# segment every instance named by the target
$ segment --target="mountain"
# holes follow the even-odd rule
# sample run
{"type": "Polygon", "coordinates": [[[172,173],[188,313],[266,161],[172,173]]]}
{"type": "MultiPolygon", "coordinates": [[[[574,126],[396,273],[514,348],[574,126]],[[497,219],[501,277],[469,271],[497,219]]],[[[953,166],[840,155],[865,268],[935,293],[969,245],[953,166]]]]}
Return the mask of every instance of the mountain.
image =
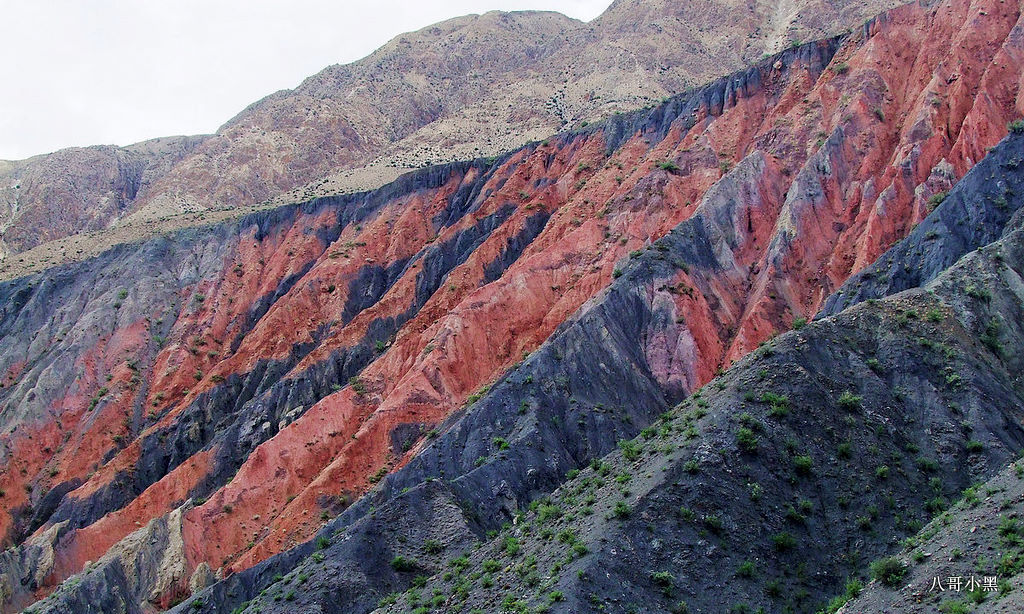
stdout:
{"type": "Polygon", "coordinates": [[[127,215],[139,193],[148,190],[156,178],[160,177],[185,158],[203,141],[205,137],[172,137],[148,141],[127,147],[101,146],[69,149],[16,162],[0,162],[0,196],[5,206],[0,216],[0,260],[12,255],[61,237],[103,229],[127,215]]]}
{"type": "Polygon", "coordinates": [[[178,611],[282,610],[331,611],[419,608],[451,577],[455,596],[471,603],[580,611],[593,593],[607,611],[627,611],[630,604],[712,611],[729,601],[808,611],[842,591],[845,576],[863,571],[852,551],[880,557],[965,486],[994,475],[1019,452],[1019,249],[1022,138],[1006,131],[1020,115],[1020,8],[994,0],[903,5],[843,35],[794,47],[648,109],[611,117],[500,155],[421,169],[370,192],[317,198],[111,248],[98,256],[0,284],[0,532],[9,548],[0,555],[0,596],[4,611],[108,611],[149,612],[189,598],[178,611]],[[704,595],[681,595],[684,554],[695,533],[718,571],[752,558],[751,577],[704,595]],[[757,591],[777,547],[791,558],[782,601],[757,591]],[[855,273],[874,262],[923,270],[872,290],[855,273]],[[518,544],[525,573],[503,572],[500,599],[472,583],[507,567],[518,544]],[[700,526],[662,520],[682,506],[700,513],[700,526]],[[549,573],[570,547],[572,575],[549,573]],[[380,601],[416,585],[431,587],[391,604],[380,601]],[[823,528],[798,544],[774,535],[823,528]],[[676,541],[643,542],[650,526],[676,541]],[[759,484],[764,509],[744,503],[759,484]],[[950,478],[925,498],[937,470],[950,478]]]}
{"type": "Polygon", "coordinates": [[[348,65],[330,67],[291,90],[278,92],[248,107],[211,136],[172,139],[186,143],[168,163],[149,165],[145,182],[134,178],[138,171],[115,170],[131,157],[131,168],[147,165],[132,153],[140,147],[67,150],[13,164],[18,173],[0,168],[0,186],[28,185],[6,191],[6,215],[0,219],[0,252],[8,276],[24,275],[57,263],[95,255],[112,242],[132,241],[172,228],[208,223],[202,211],[226,212],[219,217],[269,201],[293,202],[324,194],[377,188],[412,167],[500,154],[569,127],[649,104],[744,66],[799,41],[815,40],[860,23],[897,2],[890,0],[828,2],[808,0],[743,3],[722,1],[654,2],[614,2],[604,15],[588,25],[552,12],[489,13],[453,19],[395,39],[366,58],[348,65]],[[121,232],[51,245],[11,258],[48,241],[113,226],[121,232]]]}

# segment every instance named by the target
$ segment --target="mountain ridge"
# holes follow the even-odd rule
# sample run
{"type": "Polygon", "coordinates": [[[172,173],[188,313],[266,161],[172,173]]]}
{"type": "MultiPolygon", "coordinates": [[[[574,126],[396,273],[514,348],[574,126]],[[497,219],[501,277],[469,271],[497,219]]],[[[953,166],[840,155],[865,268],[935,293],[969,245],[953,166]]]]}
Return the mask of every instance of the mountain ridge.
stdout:
{"type": "MultiPolygon", "coordinates": [[[[706,53],[706,44],[690,45],[679,42],[717,38],[707,30],[694,31],[676,17],[684,11],[698,15],[731,7],[731,3],[693,1],[683,7],[651,11],[659,37],[631,35],[632,10],[611,10],[588,25],[553,13],[495,13],[443,22],[450,32],[438,25],[399,36],[368,57],[345,66],[332,66],[309,78],[287,95],[277,92],[249,106],[131,201],[121,226],[133,227],[132,236],[146,236],[154,222],[175,225],[201,224],[204,211],[222,218],[268,201],[281,204],[322,194],[374,189],[395,178],[397,171],[450,160],[496,155],[564,129],[616,112],[636,109],[720,75],[792,43],[789,32],[762,39],[743,28],[729,31],[729,40],[742,39],[753,55],[736,55],[726,40],[714,54],[706,53]],[[365,95],[338,99],[343,83],[352,80],[365,95]],[[475,57],[487,58],[486,71],[469,70],[475,57]],[[326,90],[313,87],[330,81],[326,90]]],[[[43,220],[18,222],[30,208],[79,207],[92,199],[93,184],[83,180],[81,197],[46,199],[13,196],[15,213],[9,215],[3,252],[12,255],[37,245],[40,238],[74,236],[73,227],[50,233],[43,220]]],[[[791,36],[814,38],[847,28],[897,3],[890,0],[844,3],[845,13],[815,0],[802,0],[798,17],[809,24],[795,26],[791,36]]],[[[5,258],[5,268],[19,275],[90,252],[89,248],[64,243],[19,258],[5,258]]],[[[756,5],[743,23],[751,32],[768,6],[756,5]]],[[[83,236],[79,243],[94,243],[97,239],[83,236]]]]}

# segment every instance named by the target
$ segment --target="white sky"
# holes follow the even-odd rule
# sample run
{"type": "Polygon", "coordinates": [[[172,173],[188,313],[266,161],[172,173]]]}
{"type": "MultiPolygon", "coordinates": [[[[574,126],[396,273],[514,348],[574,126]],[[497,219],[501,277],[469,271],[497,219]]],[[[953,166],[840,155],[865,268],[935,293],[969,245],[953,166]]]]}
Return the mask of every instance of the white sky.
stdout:
{"type": "Polygon", "coordinates": [[[159,136],[210,133],[249,104],[274,91],[292,87],[329,65],[360,59],[401,32],[412,31],[454,16],[497,10],[552,9],[587,22],[602,13],[612,0],[378,0],[371,2],[305,0],[0,0],[0,159],[19,159],[69,146],[100,144],[124,145],[159,136]]]}

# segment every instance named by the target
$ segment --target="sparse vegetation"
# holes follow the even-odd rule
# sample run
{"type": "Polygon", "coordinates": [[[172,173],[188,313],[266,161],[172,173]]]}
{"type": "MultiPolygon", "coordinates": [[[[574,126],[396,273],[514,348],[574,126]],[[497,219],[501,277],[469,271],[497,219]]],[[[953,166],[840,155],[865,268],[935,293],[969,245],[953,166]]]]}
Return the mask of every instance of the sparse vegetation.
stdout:
{"type": "Polygon", "coordinates": [[[771,392],[764,392],[761,397],[761,402],[768,403],[770,406],[768,414],[770,417],[777,418],[785,417],[789,412],[789,400],[787,396],[778,394],[771,392]]]}
{"type": "Polygon", "coordinates": [[[907,571],[907,566],[896,557],[886,557],[873,562],[870,567],[872,578],[891,588],[899,588],[901,582],[907,571]]]}
{"type": "Polygon", "coordinates": [[[395,571],[401,573],[414,571],[418,569],[419,567],[418,563],[413,559],[401,555],[397,555],[391,560],[390,565],[395,571]]]}
{"type": "Polygon", "coordinates": [[[927,207],[929,211],[932,211],[940,205],[945,199],[948,195],[948,191],[941,191],[929,197],[927,203],[927,207]]]}
{"type": "Polygon", "coordinates": [[[776,550],[781,551],[786,551],[790,550],[796,546],[796,538],[787,532],[782,532],[772,536],[771,540],[776,550]]]}
{"type": "Polygon", "coordinates": [[[794,469],[798,475],[803,475],[805,476],[810,475],[812,467],[812,458],[808,455],[798,455],[793,458],[793,463],[794,469]]]}
{"type": "Polygon", "coordinates": [[[758,446],[758,439],[754,432],[750,428],[742,427],[736,431],[736,442],[741,451],[748,454],[756,453],[758,446]]]}
{"type": "Polygon", "coordinates": [[[845,390],[836,401],[839,407],[848,411],[855,411],[861,407],[862,397],[854,394],[850,390],[845,390]]]}
{"type": "Polygon", "coordinates": [[[639,458],[641,452],[641,448],[640,444],[632,440],[619,440],[617,445],[622,452],[624,458],[627,460],[633,461],[639,458]]]}

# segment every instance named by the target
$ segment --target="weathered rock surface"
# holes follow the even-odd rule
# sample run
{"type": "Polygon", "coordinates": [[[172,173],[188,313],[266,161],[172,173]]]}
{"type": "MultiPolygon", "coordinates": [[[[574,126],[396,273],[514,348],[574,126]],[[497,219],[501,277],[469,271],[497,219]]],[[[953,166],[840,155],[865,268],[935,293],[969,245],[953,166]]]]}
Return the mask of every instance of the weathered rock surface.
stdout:
{"type": "MultiPolygon", "coordinates": [[[[6,611],[20,609],[62,587],[46,607],[70,612],[104,586],[128,608],[167,607],[214,576],[226,578],[203,592],[213,609],[230,611],[317,549],[316,535],[351,532],[322,554],[345,580],[326,588],[334,607],[367,612],[382,595],[409,587],[411,576],[387,571],[395,553],[414,555],[408,536],[390,530],[404,514],[425,520],[408,528],[460,550],[557,487],[568,472],[606,454],[751,350],[815,311],[854,272],[874,260],[926,215],[929,195],[949,188],[1000,140],[1021,106],[1016,81],[985,77],[1020,69],[1019,7],[993,1],[901,6],[848,35],[797,47],[645,111],[615,117],[491,159],[426,168],[372,192],[309,201],[110,250],[95,259],[0,284],[0,532],[9,548],[0,561],[6,611]],[[180,551],[158,542],[141,554],[129,547],[155,521],[180,528],[180,551]],[[404,490],[429,493],[402,503],[404,490]],[[129,582],[123,570],[143,566],[129,582]]],[[[1014,432],[990,425],[993,465],[1017,446],[1014,432]]],[[[988,172],[1020,155],[1020,136],[999,145],[988,172]]],[[[832,589],[836,563],[815,590],[832,589]]],[[[437,565],[448,554],[433,552],[421,562],[437,565]]],[[[1004,192],[1012,211],[1021,196],[1004,192]]]]}
{"type": "MultiPolygon", "coordinates": [[[[989,479],[1024,449],[1024,391],[1018,379],[1024,335],[1024,230],[1012,225],[1003,238],[967,256],[925,287],[856,306],[773,340],[672,409],[673,388],[653,375],[642,356],[644,341],[659,327],[686,329],[649,291],[674,270],[659,257],[687,259],[694,243],[677,239],[686,222],[647,253],[603,294],[462,415],[452,416],[435,442],[321,532],[321,538],[223,581],[180,610],[215,611],[239,606],[241,612],[364,611],[379,598],[382,612],[411,611],[428,603],[431,610],[530,611],[683,611],[716,612],[744,603],[752,611],[817,611],[852,578],[865,578],[869,561],[894,551],[899,538],[910,536],[971,484],[989,479]],[[613,449],[613,441],[594,442],[595,436],[621,436],[641,432],[602,460],[594,451],[613,449]],[[440,509],[461,509],[461,516],[440,518],[440,509]],[[982,299],[965,292],[966,286],[983,290],[982,299]],[[417,574],[429,579],[409,589],[417,574]]],[[[1024,152],[1024,137],[1003,144],[980,166],[1002,177],[1001,163],[1024,152]]]]}
{"type": "MultiPolygon", "coordinates": [[[[127,147],[100,146],[68,149],[15,162],[0,162],[0,260],[58,238],[78,233],[103,229],[132,212],[136,198],[157,180],[194,151],[207,137],[163,137],[127,147]]],[[[54,261],[59,261],[61,256],[54,254],[54,261]]]]}

